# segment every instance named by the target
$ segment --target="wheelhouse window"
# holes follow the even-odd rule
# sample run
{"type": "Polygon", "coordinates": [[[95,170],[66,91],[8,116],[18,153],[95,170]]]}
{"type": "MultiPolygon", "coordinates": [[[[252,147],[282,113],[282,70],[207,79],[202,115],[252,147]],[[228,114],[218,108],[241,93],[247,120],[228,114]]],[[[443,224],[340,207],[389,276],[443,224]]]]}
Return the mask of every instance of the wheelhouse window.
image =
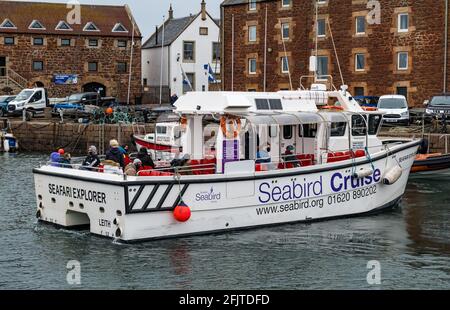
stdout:
{"type": "Polygon", "coordinates": [[[345,136],[346,129],[347,127],[347,123],[343,122],[333,122],[332,124],[331,122],[330,136],[333,137],[341,137],[345,136]]]}
{"type": "Polygon", "coordinates": [[[291,125],[286,125],[288,126],[283,126],[283,137],[285,140],[289,140],[293,138],[293,126],[291,125]]]}
{"type": "Polygon", "coordinates": [[[380,115],[370,115],[369,118],[368,126],[369,128],[369,135],[377,135],[382,121],[382,116],[380,115]]]}
{"type": "Polygon", "coordinates": [[[318,125],[316,124],[306,124],[302,126],[299,126],[299,137],[302,138],[316,138],[318,129],[318,125]]]}
{"type": "Polygon", "coordinates": [[[366,120],[363,116],[359,115],[353,115],[352,118],[352,135],[357,137],[360,136],[366,136],[367,134],[367,127],[366,120]]]}

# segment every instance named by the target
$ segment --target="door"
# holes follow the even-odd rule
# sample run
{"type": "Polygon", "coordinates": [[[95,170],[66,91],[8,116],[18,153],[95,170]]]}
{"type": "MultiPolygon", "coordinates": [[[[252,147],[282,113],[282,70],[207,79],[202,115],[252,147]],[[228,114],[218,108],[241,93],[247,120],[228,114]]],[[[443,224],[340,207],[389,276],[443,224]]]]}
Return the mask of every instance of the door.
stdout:
{"type": "Polygon", "coordinates": [[[2,77],[6,76],[6,57],[0,57],[0,77],[2,77]]]}
{"type": "Polygon", "coordinates": [[[26,108],[30,108],[36,110],[43,110],[45,107],[46,106],[45,97],[43,90],[38,90],[40,91],[36,91],[29,101],[29,103],[26,108]]]}

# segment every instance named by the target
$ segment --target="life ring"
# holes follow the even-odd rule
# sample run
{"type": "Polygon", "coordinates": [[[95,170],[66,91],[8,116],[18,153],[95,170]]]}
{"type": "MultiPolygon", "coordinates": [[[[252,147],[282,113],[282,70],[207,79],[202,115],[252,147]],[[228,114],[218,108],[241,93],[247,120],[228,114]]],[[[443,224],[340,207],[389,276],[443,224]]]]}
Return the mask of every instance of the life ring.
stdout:
{"type": "Polygon", "coordinates": [[[184,132],[188,129],[187,128],[188,121],[186,117],[182,117],[180,121],[182,131],[184,132]]]}
{"type": "Polygon", "coordinates": [[[340,106],[325,106],[321,108],[324,110],[335,110],[344,111],[344,108],[340,106]]]}
{"type": "Polygon", "coordinates": [[[241,120],[238,118],[230,118],[222,117],[220,123],[222,132],[224,136],[228,139],[235,139],[238,137],[241,130],[242,125],[241,124],[241,120]],[[230,130],[228,130],[228,125],[230,125],[230,130]]]}

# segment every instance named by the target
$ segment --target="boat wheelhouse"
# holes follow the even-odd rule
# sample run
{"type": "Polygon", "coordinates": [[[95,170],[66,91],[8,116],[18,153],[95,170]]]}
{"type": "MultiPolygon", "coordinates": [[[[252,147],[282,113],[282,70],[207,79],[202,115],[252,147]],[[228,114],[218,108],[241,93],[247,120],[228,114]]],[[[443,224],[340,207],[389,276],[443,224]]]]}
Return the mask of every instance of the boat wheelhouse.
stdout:
{"type": "Polygon", "coordinates": [[[176,104],[177,121],[170,123],[160,123],[155,126],[173,128],[169,145],[177,140],[175,156],[178,160],[172,162],[162,159],[158,162],[158,169],[143,169],[135,176],[118,175],[45,165],[34,170],[38,208],[37,217],[42,221],[66,227],[89,225],[92,233],[126,241],[133,241],[183,236],[286,223],[313,221],[371,213],[396,206],[404,193],[409,175],[420,141],[416,140],[380,139],[377,134],[382,122],[382,113],[364,111],[345,89],[328,91],[316,86],[313,90],[286,91],[274,93],[191,92],[180,98],[176,104]]]}

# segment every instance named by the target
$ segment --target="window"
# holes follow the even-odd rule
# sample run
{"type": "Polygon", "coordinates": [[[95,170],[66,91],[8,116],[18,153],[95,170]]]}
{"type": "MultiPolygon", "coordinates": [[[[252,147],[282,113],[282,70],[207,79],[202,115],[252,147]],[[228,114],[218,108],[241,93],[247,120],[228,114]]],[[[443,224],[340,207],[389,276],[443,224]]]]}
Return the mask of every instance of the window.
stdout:
{"type": "Polygon", "coordinates": [[[33,45],[40,46],[44,45],[44,39],[40,37],[36,37],[38,38],[33,38],[33,45]]]}
{"type": "Polygon", "coordinates": [[[357,17],[356,18],[356,35],[365,34],[366,30],[366,18],[363,16],[359,16],[357,17]]]}
{"type": "Polygon", "coordinates": [[[35,20],[33,20],[29,27],[29,29],[40,30],[45,30],[45,28],[39,21],[35,20]]]}
{"type": "Polygon", "coordinates": [[[200,27],[199,29],[199,33],[200,35],[204,35],[204,36],[208,35],[208,28],[206,27],[200,27]]]}
{"type": "Polygon", "coordinates": [[[307,125],[299,126],[299,137],[302,138],[315,138],[317,134],[318,127],[317,124],[305,124],[307,125]]]}
{"type": "Polygon", "coordinates": [[[399,14],[398,17],[398,32],[408,32],[409,28],[409,16],[406,12],[406,14],[399,14]]]}
{"type": "Polygon", "coordinates": [[[401,95],[405,97],[406,98],[408,98],[408,87],[397,87],[397,95],[401,95]]]}
{"type": "Polygon", "coordinates": [[[195,42],[189,42],[187,41],[183,43],[183,60],[186,61],[192,62],[195,61],[195,42]]]}
{"type": "Polygon", "coordinates": [[[325,37],[326,35],[326,20],[324,19],[318,19],[317,24],[317,36],[320,37],[325,37]]]}
{"type": "Polygon", "coordinates": [[[43,61],[33,61],[33,70],[36,71],[43,71],[44,69],[44,65],[43,61]]]}
{"type": "Polygon", "coordinates": [[[148,85],[148,80],[149,79],[145,78],[143,80],[143,85],[146,86],[148,85]]]}
{"type": "Polygon", "coordinates": [[[354,96],[359,97],[365,96],[365,91],[364,87],[355,87],[354,90],[354,96]]]}
{"type": "Polygon", "coordinates": [[[257,62],[255,58],[251,58],[248,60],[249,74],[256,74],[257,66],[257,62]]]}
{"type": "Polygon", "coordinates": [[[9,19],[5,19],[2,23],[1,25],[0,23],[0,28],[3,28],[16,29],[16,27],[9,19]]]}
{"type": "Polygon", "coordinates": [[[255,11],[257,8],[257,0],[249,0],[249,11],[255,11]]]}
{"type": "Polygon", "coordinates": [[[97,72],[98,70],[98,63],[96,62],[89,62],[88,65],[88,71],[91,72],[97,72]]]}
{"type": "Polygon", "coordinates": [[[293,138],[293,126],[291,125],[286,125],[288,126],[283,126],[283,137],[285,140],[289,140],[293,138]]]}
{"type": "Polygon", "coordinates": [[[408,70],[408,61],[409,55],[408,57],[408,52],[399,52],[398,55],[398,67],[397,65],[398,70],[408,70]]]}
{"type": "Polygon", "coordinates": [[[113,28],[112,32],[118,32],[127,33],[128,31],[121,23],[117,23],[113,28]]]}
{"type": "Polygon", "coordinates": [[[213,42],[212,45],[212,58],[213,62],[217,62],[221,60],[221,50],[220,43],[218,42],[213,42]]]}
{"type": "Polygon", "coordinates": [[[289,23],[283,23],[281,27],[282,31],[282,39],[285,40],[289,40],[290,32],[290,27],[289,23]]]}
{"type": "Polygon", "coordinates": [[[89,39],[88,42],[88,46],[91,47],[97,47],[99,46],[99,42],[98,39],[89,39]]]}
{"type": "Polygon", "coordinates": [[[282,6],[283,8],[290,7],[291,5],[291,0],[282,0],[282,6]]]}
{"type": "Polygon", "coordinates": [[[369,135],[377,135],[381,124],[382,118],[382,116],[378,115],[370,115],[369,118],[368,126],[369,128],[369,135]]]}
{"type": "Polygon", "coordinates": [[[189,83],[187,81],[183,81],[183,92],[184,94],[191,91],[195,91],[195,73],[186,73],[186,76],[189,82],[189,83]],[[190,83],[190,85],[188,84],[190,83]],[[191,87],[192,85],[192,89],[191,87]]]}
{"type": "Polygon", "coordinates": [[[366,136],[367,134],[367,127],[366,120],[363,116],[359,115],[356,115],[352,116],[352,135],[355,136],[366,136]]]}
{"type": "Polygon", "coordinates": [[[69,24],[64,21],[60,21],[55,29],[57,30],[70,31],[73,29],[69,26],[69,24]]]}
{"type": "Polygon", "coordinates": [[[127,63],[125,62],[118,62],[117,65],[117,72],[120,73],[126,73],[127,71],[127,63]]]}
{"type": "Polygon", "coordinates": [[[255,102],[257,110],[283,110],[283,107],[280,99],[255,99],[255,102]]]}
{"type": "Polygon", "coordinates": [[[329,76],[328,67],[328,57],[326,56],[318,56],[317,59],[317,71],[318,79],[327,79],[328,74],[329,76]]]}
{"type": "Polygon", "coordinates": [[[257,40],[257,27],[255,26],[249,26],[248,29],[248,41],[251,42],[256,42],[257,40]]]}
{"type": "Polygon", "coordinates": [[[61,39],[61,45],[62,47],[66,47],[71,46],[71,39],[61,39]]]}
{"type": "Polygon", "coordinates": [[[283,110],[283,108],[282,103],[280,99],[269,99],[269,103],[271,111],[272,110],[283,110]]]}
{"type": "Polygon", "coordinates": [[[347,123],[345,122],[338,122],[336,123],[331,123],[330,134],[331,137],[343,137],[345,134],[347,126],[347,123]]]}
{"type": "Polygon", "coordinates": [[[83,29],[83,31],[100,31],[96,25],[92,22],[88,22],[83,29]]]}
{"type": "Polygon", "coordinates": [[[4,44],[7,45],[14,45],[15,43],[15,38],[13,37],[5,37],[4,40],[4,44]]]}
{"type": "Polygon", "coordinates": [[[358,71],[365,71],[365,55],[363,54],[356,54],[355,57],[355,70],[358,71]]]}
{"type": "Polygon", "coordinates": [[[128,41],[126,40],[118,40],[117,43],[118,41],[117,46],[120,48],[126,48],[128,44],[128,41]]]}
{"type": "Polygon", "coordinates": [[[289,61],[287,56],[283,56],[281,59],[281,72],[284,73],[289,73],[289,61]]]}

